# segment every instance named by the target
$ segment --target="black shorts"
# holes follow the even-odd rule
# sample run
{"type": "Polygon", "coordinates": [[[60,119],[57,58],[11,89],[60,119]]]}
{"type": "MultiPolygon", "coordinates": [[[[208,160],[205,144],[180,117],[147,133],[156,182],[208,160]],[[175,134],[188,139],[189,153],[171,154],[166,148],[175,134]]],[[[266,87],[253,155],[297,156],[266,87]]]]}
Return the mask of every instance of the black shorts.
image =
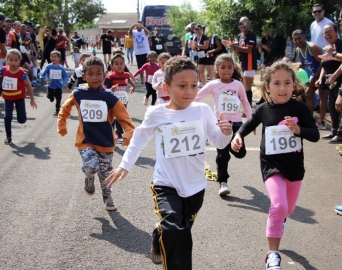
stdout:
{"type": "Polygon", "coordinates": [[[141,68],[147,61],[147,54],[142,54],[140,55],[136,55],[136,59],[138,68],[141,68]]]}
{"type": "Polygon", "coordinates": [[[111,56],[112,52],[111,48],[105,48],[107,49],[103,49],[103,54],[105,55],[106,54],[110,54],[111,56]]]}
{"type": "Polygon", "coordinates": [[[66,58],[66,49],[65,48],[61,48],[56,50],[59,51],[61,54],[61,59],[63,62],[66,58]]]}

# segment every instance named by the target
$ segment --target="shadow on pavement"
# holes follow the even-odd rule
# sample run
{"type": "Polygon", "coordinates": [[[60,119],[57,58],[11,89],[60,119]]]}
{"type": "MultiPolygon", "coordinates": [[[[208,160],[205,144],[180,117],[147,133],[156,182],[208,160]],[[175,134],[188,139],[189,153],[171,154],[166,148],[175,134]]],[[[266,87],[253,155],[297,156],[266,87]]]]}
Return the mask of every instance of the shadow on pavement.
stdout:
{"type": "Polygon", "coordinates": [[[311,265],[308,260],[304,257],[291,250],[280,250],[280,252],[281,252],[290,258],[295,262],[296,262],[301,265],[302,265],[304,269],[317,270],[319,270],[318,269],[311,265]]]}
{"type": "Polygon", "coordinates": [[[17,145],[12,143],[10,146],[13,150],[13,153],[20,157],[24,157],[26,155],[35,155],[33,156],[37,159],[48,159],[52,158],[50,156],[51,151],[49,147],[45,147],[44,150],[37,147],[36,148],[36,143],[29,143],[26,145],[22,147],[17,146],[17,145]]]}
{"type": "Polygon", "coordinates": [[[94,233],[89,235],[100,240],[104,240],[109,242],[114,245],[126,251],[135,253],[140,254],[145,254],[146,257],[149,257],[149,253],[151,246],[151,235],[139,229],[132,224],[126,219],[122,217],[120,213],[111,211],[112,212],[108,212],[116,228],[111,225],[110,221],[104,218],[94,218],[102,223],[102,234],[94,233]]]}
{"type": "MultiPolygon", "coordinates": [[[[252,210],[264,213],[268,213],[269,209],[269,204],[270,204],[268,196],[254,188],[249,186],[242,186],[253,194],[253,198],[249,200],[243,199],[236,197],[232,196],[228,196],[222,197],[222,199],[231,202],[235,202],[240,203],[245,205],[228,204],[228,206],[252,210]]],[[[293,214],[291,214],[289,218],[303,223],[314,224],[318,222],[312,217],[315,214],[313,210],[306,209],[297,205],[293,214]]]]}
{"type": "MultiPolygon", "coordinates": [[[[144,165],[149,165],[150,167],[154,167],[155,163],[155,159],[148,158],[146,157],[139,157],[136,163],[135,162],[135,166],[144,167],[142,168],[147,167],[144,165]]],[[[125,150],[123,150],[117,146],[116,146],[114,150],[117,153],[122,156],[125,152],[125,150]]]]}

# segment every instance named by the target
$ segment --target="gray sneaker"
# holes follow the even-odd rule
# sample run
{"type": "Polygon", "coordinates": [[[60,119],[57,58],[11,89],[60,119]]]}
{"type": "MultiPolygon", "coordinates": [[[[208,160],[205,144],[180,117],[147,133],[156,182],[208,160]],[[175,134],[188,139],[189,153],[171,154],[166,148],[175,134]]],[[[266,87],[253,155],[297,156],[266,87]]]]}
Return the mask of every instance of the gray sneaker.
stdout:
{"type": "Polygon", "coordinates": [[[84,189],[87,195],[90,196],[94,195],[95,191],[94,178],[92,179],[85,178],[84,185],[84,189]]]}
{"type": "Polygon", "coordinates": [[[317,129],[320,130],[328,130],[328,128],[326,127],[324,122],[319,120],[319,121],[316,122],[317,129]]]}
{"type": "Polygon", "coordinates": [[[103,197],[103,201],[105,205],[105,209],[108,211],[116,211],[117,209],[116,205],[115,205],[111,196],[110,194],[109,197],[103,197]]]}

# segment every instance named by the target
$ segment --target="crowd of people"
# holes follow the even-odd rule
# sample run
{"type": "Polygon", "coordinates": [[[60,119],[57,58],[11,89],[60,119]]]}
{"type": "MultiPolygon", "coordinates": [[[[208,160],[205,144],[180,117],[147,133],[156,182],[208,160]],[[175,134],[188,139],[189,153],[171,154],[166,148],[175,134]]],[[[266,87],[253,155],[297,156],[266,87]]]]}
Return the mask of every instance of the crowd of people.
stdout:
{"type": "MultiPolygon", "coordinates": [[[[325,109],[327,99],[332,122],[332,133],[322,138],[329,139],[330,143],[342,142],[342,125],[341,121],[342,103],[342,44],[336,25],[324,18],[324,5],[314,4],[312,12],[315,19],[311,26],[311,40],[307,41],[304,32],[295,28],[292,35],[299,61],[295,66],[296,57],[285,57],[286,41],[283,35],[274,31],[276,25],[270,24],[259,43],[248,18],[242,16],[237,24],[241,32],[235,40],[222,40],[216,35],[207,36],[204,27],[196,23],[190,23],[187,27],[183,56],[171,57],[158,27],[151,33],[139,20],[131,26],[125,38],[119,38],[109,30],[97,38],[91,46],[102,49],[104,61],[88,52],[80,52],[85,40],[75,32],[70,39],[74,49],[75,70],[69,81],[64,66],[66,62],[66,45],[69,40],[62,29],[43,29],[44,45],[39,76],[37,64],[37,21],[13,22],[0,13],[0,76],[5,109],[5,144],[12,144],[11,123],[15,104],[19,124],[26,121],[25,100],[26,88],[29,94],[31,107],[36,108],[32,86],[39,81],[47,83],[47,98],[52,102],[56,101],[55,110],[59,135],[67,135],[67,121],[73,107],[77,107],[79,124],[75,144],[81,156],[85,191],[88,196],[94,195],[96,173],[99,178],[103,202],[107,211],[118,210],[111,195],[111,187],[116,181],[124,178],[133,167],[143,149],[155,134],[156,150],[156,161],[151,188],[155,205],[155,211],[160,220],[155,224],[152,234],[151,252],[153,264],[163,264],[164,269],[192,269],[192,243],[191,228],[202,205],[207,181],[205,171],[205,150],[207,140],[217,148],[216,164],[217,168],[216,180],[219,184],[219,197],[230,194],[228,164],[232,155],[240,159],[245,157],[247,152],[244,138],[262,124],[260,155],[262,178],[270,198],[270,206],[266,229],[268,248],[265,260],[267,270],[281,269],[280,243],[283,236],[283,227],[287,217],[294,211],[304,176],[303,140],[314,142],[319,140],[319,129],[324,129],[325,109]],[[143,104],[147,106],[151,100],[141,125],[135,128],[127,110],[129,95],[135,92],[138,75],[146,88],[143,104]],[[256,108],[252,110],[252,88],[255,74],[258,67],[258,53],[263,56],[260,65],[263,70],[262,97],[256,108]],[[116,144],[128,146],[118,167],[114,169],[112,165],[113,154],[116,144]],[[318,88],[320,99],[321,118],[316,122],[313,116],[314,96],[318,88]],[[121,44],[126,50],[127,64],[133,64],[133,52],[139,69],[133,74],[129,71],[121,44]],[[214,100],[214,110],[199,101],[210,95],[214,100]],[[71,93],[62,105],[62,90],[64,86],[71,93]],[[239,64],[234,59],[233,53],[239,57],[239,64]],[[247,120],[243,122],[242,106],[247,120]]],[[[342,207],[336,206],[336,212],[342,214],[342,207]]]]}

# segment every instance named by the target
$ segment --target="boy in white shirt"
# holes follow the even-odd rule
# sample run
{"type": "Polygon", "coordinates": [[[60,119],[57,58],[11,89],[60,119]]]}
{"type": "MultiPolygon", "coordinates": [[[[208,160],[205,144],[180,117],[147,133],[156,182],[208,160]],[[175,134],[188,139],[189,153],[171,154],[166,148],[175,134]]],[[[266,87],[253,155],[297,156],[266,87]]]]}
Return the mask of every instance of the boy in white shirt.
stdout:
{"type": "Polygon", "coordinates": [[[155,204],[155,212],[160,217],[161,221],[155,225],[152,235],[152,261],[156,264],[164,263],[164,269],[192,269],[192,244],[191,227],[203,203],[204,191],[207,184],[206,178],[204,173],[205,159],[204,153],[207,139],[217,148],[225,148],[232,138],[232,126],[226,119],[218,122],[210,107],[202,103],[193,102],[197,94],[197,68],[188,57],[173,57],[166,62],[163,87],[165,92],[171,96],[168,103],[149,107],[141,125],[135,129],[133,136],[129,145],[118,168],[112,171],[106,181],[110,187],[119,179],[123,179],[133,167],[141,152],[151,138],[156,134],[156,163],[151,187],[155,204]]]}

